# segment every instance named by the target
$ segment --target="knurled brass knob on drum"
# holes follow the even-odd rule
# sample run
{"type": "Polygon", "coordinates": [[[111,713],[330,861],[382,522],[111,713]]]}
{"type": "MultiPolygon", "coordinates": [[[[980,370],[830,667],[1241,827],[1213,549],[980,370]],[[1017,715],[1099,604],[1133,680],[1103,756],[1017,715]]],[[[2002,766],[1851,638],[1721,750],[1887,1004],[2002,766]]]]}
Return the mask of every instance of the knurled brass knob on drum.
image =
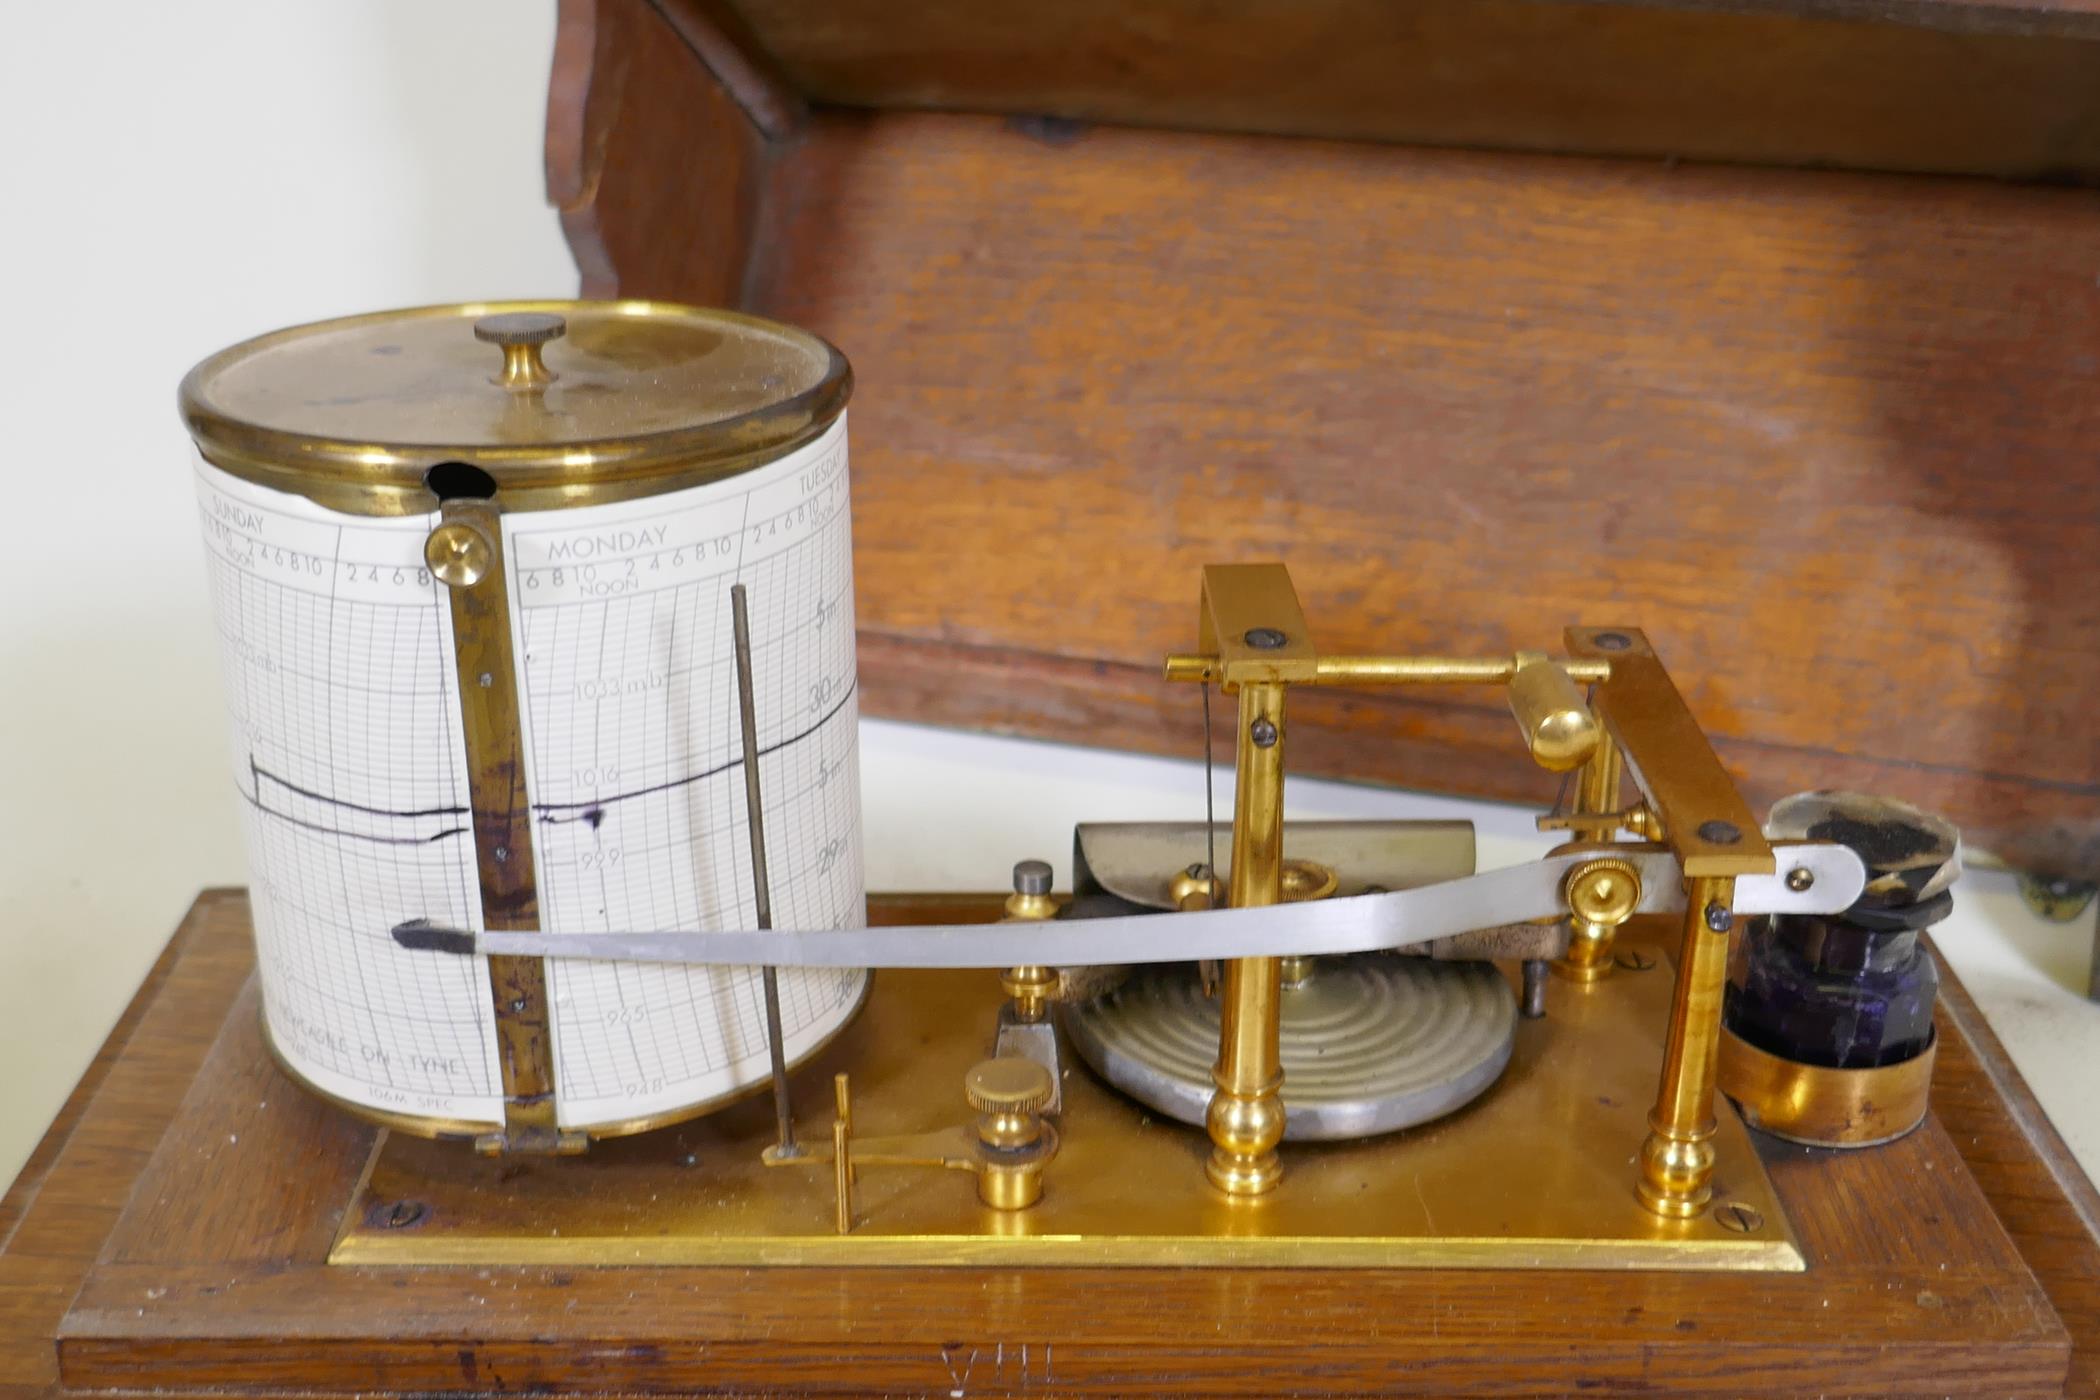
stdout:
{"type": "Polygon", "coordinates": [[[557,377],[544,363],[542,349],[545,344],[566,334],[567,322],[562,316],[550,313],[520,311],[484,316],[474,323],[473,332],[477,339],[499,346],[504,352],[503,367],[495,382],[514,390],[531,390],[543,388],[557,377]]]}

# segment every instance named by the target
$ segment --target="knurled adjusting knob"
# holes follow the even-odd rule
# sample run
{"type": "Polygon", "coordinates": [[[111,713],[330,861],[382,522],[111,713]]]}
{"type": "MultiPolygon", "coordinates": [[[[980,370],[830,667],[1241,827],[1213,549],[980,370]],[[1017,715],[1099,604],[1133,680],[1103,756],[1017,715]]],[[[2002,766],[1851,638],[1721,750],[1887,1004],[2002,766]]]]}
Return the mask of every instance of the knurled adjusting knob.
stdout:
{"type": "Polygon", "coordinates": [[[981,1114],[993,1116],[1024,1115],[1037,1113],[1049,1103],[1054,1085],[1049,1070],[1035,1061],[1017,1056],[1003,1056],[979,1062],[966,1073],[964,1087],[965,1097],[972,1109],[981,1114]]]}
{"type": "Polygon", "coordinates": [[[1642,891],[1638,870],[1629,862],[1611,857],[1585,861],[1570,872],[1564,892],[1570,912],[1578,922],[1611,927],[1624,923],[1638,906],[1642,891]]]}
{"type": "Polygon", "coordinates": [[[977,1145],[975,1165],[979,1201],[998,1210],[1017,1210],[1034,1205],[1042,1196],[1044,1167],[1058,1150],[1056,1130],[1040,1114],[1050,1101],[1054,1082],[1050,1069],[1033,1060],[1016,1056],[999,1056],[975,1064],[965,1075],[965,1097],[979,1115],[974,1128],[977,1145]]]}
{"type": "Polygon", "coordinates": [[[474,322],[473,333],[477,339],[501,347],[504,357],[503,368],[493,381],[513,391],[541,391],[558,377],[544,363],[542,346],[565,334],[567,327],[564,317],[546,312],[516,311],[485,316],[474,322]]]}

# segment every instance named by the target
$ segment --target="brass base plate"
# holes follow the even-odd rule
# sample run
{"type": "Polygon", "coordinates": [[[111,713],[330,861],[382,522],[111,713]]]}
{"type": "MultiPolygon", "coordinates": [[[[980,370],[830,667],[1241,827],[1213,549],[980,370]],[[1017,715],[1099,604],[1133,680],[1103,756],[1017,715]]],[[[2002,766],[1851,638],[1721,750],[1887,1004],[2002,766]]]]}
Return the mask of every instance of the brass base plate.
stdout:
{"type": "MultiPolygon", "coordinates": [[[[769,1099],[745,1100],[703,1120],[594,1146],[585,1157],[482,1159],[458,1145],[383,1133],[329,1258],[344,1265],[926,1265],[963,1264],[1751,1270],[1801,1271],[1804,1260],[1748,1135],[1731,1106],[1717,1098],[1715,1202],[1737,1205],[1725,1227],[1711,1210],[1690,1220],[1662,1220],[1634,1200],[1635,1158],[1655,1088],[1672,981],[1667,960],[1648,971],[1619,972],[1590,987],[1553,983],[1547,1019],[1521,1023],[1511,1064],[1499,1084],[1465,1110],[1419,1128],[1366,1141],[1285,1146],[1283,1184],[1263,1199],[1229,1201],[1205,1183],[1203,1132],[1150,1115],[1095,1080],[1068,1051],[1061,1149],[1035,1208],[1006,1214],[979,1205],[969,1174],[926,1169],[862,1168],[853,1233],[836,1234],[831,1165],[764,1167],[773,1126],[769,1099]]],[[[832,1074],[851,1072],[856,1137],[918,1132],[967,1121],[962,1075],[987,1049],[1000,993],[987,972],[878,972],[865,1010],[828,1049],[792,1077],[802,1139],[829,1145],[832,1074]]]]}

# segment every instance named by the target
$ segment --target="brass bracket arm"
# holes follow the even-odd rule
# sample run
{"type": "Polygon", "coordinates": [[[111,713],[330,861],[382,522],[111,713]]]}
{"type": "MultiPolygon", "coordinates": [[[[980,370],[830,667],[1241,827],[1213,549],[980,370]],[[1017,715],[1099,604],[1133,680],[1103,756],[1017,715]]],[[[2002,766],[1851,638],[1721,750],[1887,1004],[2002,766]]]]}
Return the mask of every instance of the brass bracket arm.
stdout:
{"type": "MultiPolygon", "coordinates": [[[[1382,687],[1448,685],[1508,685],[1526,662],[1534,657],[1550,662],[1574,682],[1593,683],[1609,676],[1610,664],[1607,660],[1545,657],[1541,654],[1513,653],[1507,656],[1473,657],[1441,656],[1372,656],[1314,655],[1309,673],[1289,677],[1286,683],[1339,687],[1382,687]]],[[[1274,670],[1273,659],[1264,657],[1262,666],[1234,665],[1233,659],[1214,651],[1169,653],[1164,659],[1163,672],[1167,681],[1221,683],[1229,692],[1245,682],[1261,683],[1262,675],[1248,672],[1274,670]]]]}
{"type": "Polygon", "coordinates": [[[1565,772],[1583,766],[1597,749],[1603,731],[1578,690],[1578,682],[1598,683],[1611,675],[1610,657],[1551,658],[1534,651],[1495,657],[1321,655],[1314,647],[1301,605],[1282,564],[1212,565],[1204,570],[1196,652],[1167,655],[1162,669],[1167,680],[1217,683],[1228,694],[1250,685],[1369,687],[1428,685],[1499,685],[1507,687],[1510,707],[1533,759],[1550,771],[1565,772]]]}
{"type": "Polygon", "coordinates": [[[1661,838],[1678,858],[1688,879],[1768,875],[1776,869],[1773,854],[1758,824],[1643,633],[1634,628],[1573,627],[1566,631],[1567,648],[1572,656],[1609,659],[1610,673],[1595,685],[1590,699],[1625,769],[1661,823],[1661,838]]]}

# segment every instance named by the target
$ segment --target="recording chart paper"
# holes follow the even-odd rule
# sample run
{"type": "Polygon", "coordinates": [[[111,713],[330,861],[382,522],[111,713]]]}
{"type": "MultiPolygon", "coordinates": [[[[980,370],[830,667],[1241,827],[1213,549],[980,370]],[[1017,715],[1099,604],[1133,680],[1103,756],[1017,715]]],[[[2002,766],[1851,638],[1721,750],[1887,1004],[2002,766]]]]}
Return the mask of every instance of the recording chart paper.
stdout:
{"type": "MultiPolygon", "coordinates": [[[[629,503],[503,517],[541,926],[565,932],[749,926],[753,918],[728,589],[740,579],[750,592],[762,786],[774,920],[784,928],[864,924],[847,462],[843,419],[821,439],[777,462],[723,481],[629,503]]],[[[482,928],[447,595],[422,562],[423,541],[438,517],[351,517],[232,477],[198,460],[198,489],[228,693],[267,1020],[279,1055],[317,1088],[359,1105],[478,1125],[502,1121],[502,1090],[485,959],[399,949],[389,930],[413,916],[482,928]]],[[[616,1126],[688,1109],[763,1080],[767,1071],[761,984],[756,969],[617,965],[580,958],[548,960],[558,1108],[563,1127],[616,1126]]],[[[782,970],[783,1028],[790,1057],[814,1048],[850,1018],[867,985],[863,971],[782,970]]]]}
{"type": "MultiPolygon", "coordinates": [[[[810,448],[719,485],[581,512],[524,513],[505,522],[522,679],[520,695],[543,927],[566,932],[753,926],[730,588],[741,580],[750,594],[753,676],[773,922],[783,928],[833,928],[864,925],[847,453],[843,419],[810,448]]],[[[557,1101],[563,1126],[617,1122],[711,1099],[765,1078],[769,1066],[758,971],[559,960],[548,963],[557,1055],[557,1101]]],[[[811,1049],[851,1016],[867,983],[861,970],[781,970],[780,990],[786,1051],[791,1060],[811,1049]]]]}

